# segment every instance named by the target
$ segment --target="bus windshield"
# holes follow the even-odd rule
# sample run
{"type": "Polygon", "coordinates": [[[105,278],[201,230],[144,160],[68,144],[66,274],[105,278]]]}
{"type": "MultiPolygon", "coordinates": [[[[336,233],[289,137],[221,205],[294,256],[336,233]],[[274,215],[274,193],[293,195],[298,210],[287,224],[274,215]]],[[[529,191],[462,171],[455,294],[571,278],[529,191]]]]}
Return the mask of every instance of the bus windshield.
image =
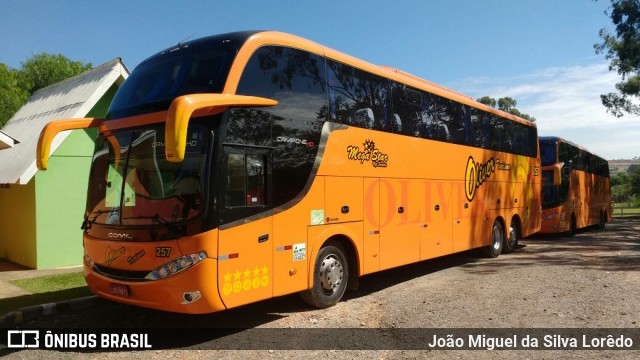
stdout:
{"type": "Polygon", "coordinates": [[[180,163],[171,163],[166,161],[164,151],[164,126],[150,129],[126,131],[98,138],[91,168],[87,205],[87,219],[92,223],[114,225],[143,225],[175,223],[191,219],[199,215],[204,208],[204,199],[202,182],[206,153],[206,128],[194,126],[189,129],[187,148],[184,161],[180,163]]]}
{"type": "Polygon", "coordinates": [[[144,62],[135,69],[117,92],[109,109],[108,119],[120,118],[158,111],[166,110],[175,98],[182,95],[198,93],[220,93],[223,88],[231,62],[235,54],[235,49],[221,44],[218,48],[200,49],[196,47],[179,47],[162,53],[144,62]]]}
{"type": "Polygon", "coordinates": [[[557,162],[557,158],[556,141],[554,140],[540,140],[540,150],[541,160],[542,166],[551,165],[555,164],[557,162]]]}
{"type": "Polygon", "coordinates": [[[562,171],[562,179],[560,185],[554,185],[553,176],[553,170],[546,170],[542,172],[542,208],[547,209],[561,205],[568,197],[569,187],[569,182],[570,180],[567,171],[562,171]]]}

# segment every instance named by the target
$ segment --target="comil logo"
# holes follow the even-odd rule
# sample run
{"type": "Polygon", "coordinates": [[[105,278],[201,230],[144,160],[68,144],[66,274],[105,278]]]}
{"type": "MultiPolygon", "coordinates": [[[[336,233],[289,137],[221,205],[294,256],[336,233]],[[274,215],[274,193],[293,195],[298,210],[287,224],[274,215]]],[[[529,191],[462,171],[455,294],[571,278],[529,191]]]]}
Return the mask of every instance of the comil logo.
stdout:
{"type": "Polygon", "coordinates": [[[107,234],[108,237],[114,239],[120,239],[133,240],[133,238],[130,234],[124,233],[119,233],[111,232],[107,234]]]}

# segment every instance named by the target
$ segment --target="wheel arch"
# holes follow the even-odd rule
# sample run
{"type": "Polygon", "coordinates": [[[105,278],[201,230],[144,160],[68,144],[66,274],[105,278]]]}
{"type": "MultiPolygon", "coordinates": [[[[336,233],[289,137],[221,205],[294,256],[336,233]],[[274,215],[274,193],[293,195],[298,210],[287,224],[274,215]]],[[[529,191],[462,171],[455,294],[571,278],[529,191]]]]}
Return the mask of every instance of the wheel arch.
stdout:
{"type": "Polygon", "coordinates": [[[511,225],[511,224],[515,222],[517,224],[522,236],[522,220],[519,214],[517,213],[515,213],[511,218],[509,225],[510,227],[511,225]]]}
{"type": "Polygon", "coordinates": [[[345,252],[347,258],[349,273],[347,290],[355,290],[358,286],[358,280],[361,273],[360,264],[361,254],[356,250],[363,247],[358,247],[356,243],[358,238],[356,231],[347,226],[336,225],[328,227],[319,233],[313,240],[313,246],[309,254],[308,269],[307,288],[310,289],[313,284],[314,268],[316,259],[321,248],[330,243],[336,243],[340,245],[345,252]]]}

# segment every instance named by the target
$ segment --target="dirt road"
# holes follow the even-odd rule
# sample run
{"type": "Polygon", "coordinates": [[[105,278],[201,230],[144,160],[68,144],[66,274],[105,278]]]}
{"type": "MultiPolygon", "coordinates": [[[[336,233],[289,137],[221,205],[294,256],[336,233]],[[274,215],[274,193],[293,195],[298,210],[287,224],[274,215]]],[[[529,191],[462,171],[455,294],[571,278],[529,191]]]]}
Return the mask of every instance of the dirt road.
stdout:
{"type": "Polygon", "coordinates": [[[336,344],[351,333],[355,350],[212,350],[232,340],[234,349],[252,348],[255,344],[250,336],[223,337],[193,341],[185,347],[170,344],[166,349],[141,352],[96,353],[84,354],[25,351],[9,354],[11,358],[53,357],[58,358],[163,358],[167,357],[194,358],[208,357],[236,359],[253,358],[464,358],[490,357],[499,358],[554,358],[558,357],[603,358],[639,358],[640,351],[621,351],[513,350],[484,352],[473,350],[407,350],[407,339],[388,339],[389,333],[382,334],[383,350],[370,350],[356,345],[371,339],[358,338],[358,332],[330,331],[315,333],[307,329],[367,329],[398,330],[396,334],[403,334],[402,329],[421,328],[475,328],[541,329],[558,328],[640,328],[640,219],[624,219],[609,223],[605,231],[586,230],[571,238],[535,236],[521,241],[521,248],[515,253],[485,260],[474,253],[457,254],[364,277],[357,292],[350,293],[336,306],[322,310],[310,310],[295,296],[284,297],[217,314],[194,317],[156,312],[130,307],[110,311],[110,317],[96,324],[94,315],[62,314],[31,326],[84,326],[111,327],[123,318],[144,320],[147,325],[170,327],[182,321],[182,326],[220,324],[257,329],[283,329],[265,333],[275,336],[300,336],[299,341],[315,341],[309,337],[321,335],[319,342],[332,341],[326,337],[336,336],[336,344]]]}

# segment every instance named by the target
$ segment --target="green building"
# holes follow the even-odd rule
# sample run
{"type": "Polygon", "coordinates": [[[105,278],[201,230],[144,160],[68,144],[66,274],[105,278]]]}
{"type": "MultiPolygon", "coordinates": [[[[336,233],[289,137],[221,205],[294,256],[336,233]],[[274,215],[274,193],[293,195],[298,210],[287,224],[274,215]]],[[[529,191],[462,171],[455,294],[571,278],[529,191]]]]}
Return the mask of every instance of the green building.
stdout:
{"type": "Polygon", "coordinates": [[[42,269],[81,265],[83,260],[82,233],[80,228],[84,215],[89,167],[93,150],[93,142],[97,133],[90,130],[76,130],[59,134],[52,144],[48,171],[38,171],[36,164],[36,149],[40,132],[49,121],[66,118],[104,117],[117,89],[128,76],[129,72],[120,59],[116,59],[81,74],[37,91],[17,113],[7,123],[0,134],[0,258],[32,268],[42,269]]]}

